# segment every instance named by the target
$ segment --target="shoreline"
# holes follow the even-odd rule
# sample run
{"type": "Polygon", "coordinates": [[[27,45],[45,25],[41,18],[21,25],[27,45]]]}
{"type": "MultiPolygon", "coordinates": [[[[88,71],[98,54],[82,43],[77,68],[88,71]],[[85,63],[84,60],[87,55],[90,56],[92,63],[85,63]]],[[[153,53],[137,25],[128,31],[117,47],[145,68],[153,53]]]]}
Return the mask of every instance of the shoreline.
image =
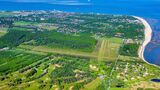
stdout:
{"type": "Polygon", "coordinates": [[[160,67],[154,64],[149,63],[146,59],[145,61],[144,54],[144,52],[146,47],[151,40],[152,38],[152,29],[148,22],[144,19],[140,17],[136,16],[132,16],[135,18],[141,21],[142,23],[145,27],[144,31],[145,37],[145,38],[142,45],[140,47],[138,51],[138,55],[139,57],[140,58],[148,64],[151,65],[155,66],[159,68],[160,68],[160,67]]]}

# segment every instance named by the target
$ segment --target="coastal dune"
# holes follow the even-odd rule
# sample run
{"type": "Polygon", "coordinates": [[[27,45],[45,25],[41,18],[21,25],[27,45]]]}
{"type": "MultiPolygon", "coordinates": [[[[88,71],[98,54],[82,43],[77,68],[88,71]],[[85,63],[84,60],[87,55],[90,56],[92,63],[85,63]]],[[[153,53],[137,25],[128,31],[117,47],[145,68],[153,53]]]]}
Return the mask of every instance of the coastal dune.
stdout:
{"type": "Polygon", "coordinates": [[[135,16],[133,17],[139,20],[144,24],[145,28],[144,30],[145,38],[143,43],[140,47],[138,52],[139,58],[140,58],[149,64],[145,59],[144,56],[144,52],[147,45],[151,40],[152,36],[152,29],[148,22],[144,19],[140,17],[135,16]]]}

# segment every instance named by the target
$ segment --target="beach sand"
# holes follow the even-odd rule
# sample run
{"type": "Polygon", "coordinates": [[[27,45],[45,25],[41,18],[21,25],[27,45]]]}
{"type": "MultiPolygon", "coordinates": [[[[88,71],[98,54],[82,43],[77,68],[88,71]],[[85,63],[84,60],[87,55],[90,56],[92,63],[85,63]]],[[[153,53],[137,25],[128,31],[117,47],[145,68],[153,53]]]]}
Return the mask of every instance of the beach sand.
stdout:
{"type": "Polygon", "coordinates": [[[140,17],[134,16],[133,17],[139,20],[144,24],[145,28],[144,30],[145,38],[143,43],[140,47],[138,53],[139,58],[140,58],[146,62],[147,63],[151,65],[157,66],[156,65],[148,63],[146,59],[145,61],[144,54],[144,52],[147,45],[151,40],[152,36],[152,29],[148,22],[144,19],[140,17]]]}

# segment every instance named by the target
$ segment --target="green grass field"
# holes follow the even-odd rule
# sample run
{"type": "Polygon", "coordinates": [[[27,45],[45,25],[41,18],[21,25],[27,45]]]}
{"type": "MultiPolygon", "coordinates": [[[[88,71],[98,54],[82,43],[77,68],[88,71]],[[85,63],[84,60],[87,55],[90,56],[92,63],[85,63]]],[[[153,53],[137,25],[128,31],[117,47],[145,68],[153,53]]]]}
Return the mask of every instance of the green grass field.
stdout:
{"type": "Polygon", "coordinates": [[[4,35],[5,34],[0,32],[0,37],[4,35]]]}
{"type": "Polygon", "coordinates": [[[122,43],[122,39],[116,38],[102,38],[104,39],[99,39],[99,45],[97,45],[94,51],[90,53],[88,52],[84,52],[72,49],[67,49],[57,48],[53,48],[45,46],[34,46],[22,44],[18,47],[24,49],[25,49],[33,51],[41,52],[50,53],[55,53],[67,55],[76,56],[89,57],[94,58],[98,58],[98,60],[108,59],[109,60],[115,60],[117,58],[118,54],[119,47],[120,47],[122,43]]]}
{"type": "Polygon", "coordinates": [[[0,37],[6,34],[7,33],[7,29],[9,28],[0,28],[0,37]]]}
{"type": "Polygon", "coordinates": [[[96,78],[96,79],[84,86],[84,88],[80,90],[96,90],[97,87],[101,84],[102,80],[100,78],[96,78]]]}
{"type": "Polygon", "coordinates": [[[54,26],[56,25],[52,25],[49,23],[42,23],[32,22],[18,21],[19,22],[14,22],[14,25],[17,26],[34,26],[47,30],[55,30],[59,27],[54,26]],[[50,26],[49,27],[49,25],[50,25],[50,26]]]}
{"type": "Polygon", "coordinates": [[[35,26],[39,24],[34,22],[29,22],[19,21],[18,22],[14,22],[14,25],[19,26],[24,26],[31,25],[35,26]]]}
{"type": "Polygon", "coordinates": [[[98,60],[102,60],[106,58],[103,57],[108,57],[108,59],[116,59],[119,54],[118,51],[120,47],[122,44],[122,39],[118,38],[104,38],[100,39],[101,41],[101,45],[99,45],[100,49],[99,47],[98,56],[98,60]]]}

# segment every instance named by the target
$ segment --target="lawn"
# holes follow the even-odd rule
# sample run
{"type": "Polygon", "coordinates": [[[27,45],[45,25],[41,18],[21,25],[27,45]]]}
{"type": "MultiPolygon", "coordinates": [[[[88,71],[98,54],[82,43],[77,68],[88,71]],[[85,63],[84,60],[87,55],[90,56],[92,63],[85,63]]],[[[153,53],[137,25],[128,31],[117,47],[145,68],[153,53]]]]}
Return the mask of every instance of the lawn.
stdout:
{"type": "Polygon", "coordinates": [[[20,45],[19,48],[26,49],[33,51],[41,52],[50,53],[54,53],[68,55],[75,56],[90,57],[95,58],[96,56],[95,55],[91,53],[83,52],[75,50],[69,49],[57,48],[53,48],[45,46],[38,46],[24,45],[20,45]]]}

